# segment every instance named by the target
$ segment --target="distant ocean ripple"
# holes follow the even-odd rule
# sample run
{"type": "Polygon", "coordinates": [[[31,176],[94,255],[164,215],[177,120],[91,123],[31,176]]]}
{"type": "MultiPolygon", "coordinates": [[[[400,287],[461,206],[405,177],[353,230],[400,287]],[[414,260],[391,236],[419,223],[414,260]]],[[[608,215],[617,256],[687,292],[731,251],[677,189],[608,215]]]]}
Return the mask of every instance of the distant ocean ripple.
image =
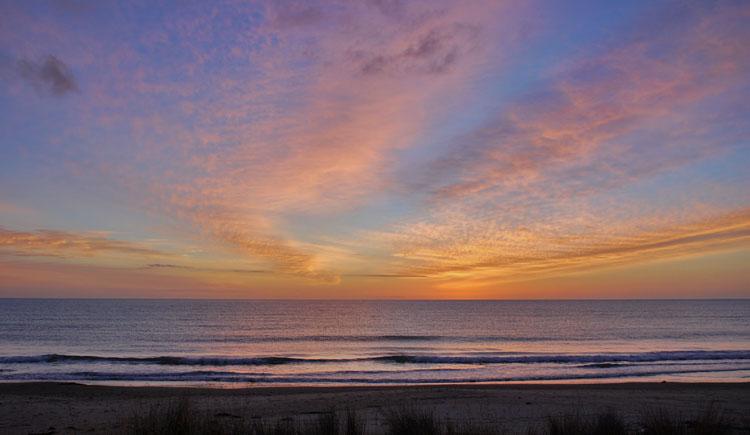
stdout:
{"type": "Polygon", "coordinates": [[[231,385],[260,384],[402,384],[549,381],[586,381],[655,378],[660,380],[737,381],[750,380],[750,300],[719,301],[491,301],[455,302],[293,301],[5,300],[0,300],[0,381],[77,381],[98,383],[231,385]]]}

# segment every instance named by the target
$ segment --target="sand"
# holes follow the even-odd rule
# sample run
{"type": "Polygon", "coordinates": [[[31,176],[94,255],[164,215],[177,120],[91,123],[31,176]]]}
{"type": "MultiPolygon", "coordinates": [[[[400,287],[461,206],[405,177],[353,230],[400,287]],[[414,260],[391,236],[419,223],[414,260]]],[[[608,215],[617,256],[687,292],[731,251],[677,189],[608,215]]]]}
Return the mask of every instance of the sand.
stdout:
{"type": "Polygon", "coordinates": [[[577,413],[581,415],[594,414],[608,408],[614,408],[627,419],[636,420],[640,414],[649,409],[661,408],[686,416],[698,414],[711,404],[720,408],[743,428],[750,428],[750,383],[648,383],[536,385],[529,384],[361,387],[290,387],[229,389],[207,388],[102,386],[46,382],[42,383],[0,383],[0,434],[58,433],[115,433],[121,430],[126,419],[136,413],[145,411],[158,404],[174,403],[187,396],[193,406],[218,418],[267,419],[291,418],[303,419],[335,409],[354,409],[368,419],[368,433],[381,433],[384,423],[383,414],[396,407],[428,408],[441,418],[458,422],[469,419],[473,422],[499,424],[510,432],[523,431],[530,425],[541,424],[547,416],[577,413]]]}

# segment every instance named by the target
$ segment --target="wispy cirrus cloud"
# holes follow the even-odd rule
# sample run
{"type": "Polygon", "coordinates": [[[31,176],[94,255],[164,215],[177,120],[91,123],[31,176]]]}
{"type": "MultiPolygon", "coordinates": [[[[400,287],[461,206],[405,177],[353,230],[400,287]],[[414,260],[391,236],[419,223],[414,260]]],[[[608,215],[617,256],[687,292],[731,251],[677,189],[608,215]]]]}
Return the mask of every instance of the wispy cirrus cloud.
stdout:
{"type": "Polygon", "coordinates": [[[0,249],[16,256],[48,256],[71,257],[90,257],[106,255],[123,255],[141,257],[166,257],[172,255],[153,248],[146,244],[112,239],[101,233],[78,233],[45,229],[33,231],[15,231],[0,227],[0,249]]]}
{"type": "MultiPolygon", "coordinates": [[[[739,161],[746,156],[749,61],[747,20],[750,10],[742,1],[711,5],[637,4],[592,7],[580,14],[546,2],[334,0],[196,3],[177,8],[142,3],[104,4],[74,18],[19,4],[3,4],[7,25],[0,27],[0,55],[25,60],[25,83],[3,95],[20,108],[13,121],[24,122],[39,113],[36,98],[26,98],[30,92],[67,96],[85,82],[86,93],[65,100],[65,112],[43,118],[47,131],[8,133],[11,167],[45,209],[44,197],[66,189],[106,209],[130,208],[134,215],[120,218],[142,232],[163,231],[201,244],[200,259],[139,261],[143,274],[205,277],[214,274],[243,287],[249,277],[312,284],[403,278],[411,283],[491,283],[640,261],[651,261],[746,244],[745,228],[728,222],[748,207],[739,161]],[[40,180],[45,179],[50,193],[38,194],[40,180]],[[71,25],[97,18],[97,26],[71,25]]],[[[130,254],[107,234],[30,232],[3,249],[16,255],[149,256],[147,243],[130,254]]],[[[12,61],[15,78],[21,77],[18,62],[12,61]]]]}
{"type": "Polygon", "coordinates": [[[693,164],[737,149],[750,132],[741,121],[743,103],[731,95],[745,86],[750,57],[747,47],[737,43],[738,35],[750,36],[742,21],[748,14],[748,6],[739,4],[704,11],[691,9],[660,31],[632,34],[593,55],[570,61],[549,76],[547,84],[506,104],[478,128],[457,138],[448,150],[420,172],[405,174],[406,183],[425,195],[430,213],[393,226],[393,231],[364,235],[365,243],[385,243],[394,250],[389,267],[400,273],[424,275],[475,284],[481,278],[491,282],[528,278],[573,269],[602,267],[629,262],[646,261],[745,245],[748,241],[748,212],[704,203],[700,191],[665,201],[655,213],[643,195],[634,196],[627,189],[693,164]],[[721,101],[710,115],[700,108],[708,101],[721,101]]]}
{"type": "Polygon", "coordinates": [[[202,272],[224,272],[242,274],[264,274],[273,273],[267,270],[255,269],[234,269],[220,268],[202,267],[165,263],[150,263],[145,266],[145,269],[160,270],[158,269],[169,270],[171,269],[176,270],[180,270],[202,272]]]}
{"type": "Polygon", "coordinates": [[[652,230],[638,231],[642,223],[631,224],[630,228],[603,228],[589,227],[587,231],[577,234],[554,227],[530,229],[500,228],[497,223],[472,221],[459,227],[446,224],[411,226],[400,232],[378,235],[394,247],[395,255],[402,260],[399,273],[433,277],[448,283],[466,285],[490,285],[503,282],[534,279],[596,268],[633,264],[744,247],[750,240],[750,212],[744,211],[716,216],[699,221],[672,226],[659,227],[657,223],[652,230]]]}
{"type": "MultiPolygon", "coordinates": [[[[450,2],[416,2],[407,6],[362,3],[282,4],[273,2],[264,7],[269,19],[251,33],[241,34],[241,45],[227,47],[234,63],[253,59],[251,75],[186,73],[185,82],[175,87],[139,81],[147,72],[131,75],[135,95],[148,101],[157,97],[183,100],[184,94],[197,93],[201,104],[177,104],[174,112],[157,113],[134,124],[128,113],[115,114],[115,123],[140,126],[145,134],[136,133],[141,145],[134,160],[125,154],[117,165],[93,165],[97,178],[111,178],[160,212],[190,223],[233,252],[266,262],[272,270],[328,282],[338,282],[339,271],[320,269],[324,254],[284,230],[287,217],[342,212],[367,202],[387,189],[394,151],[407,148],[435,114],[424,108],[424,99],[460,93],[469,77],[482,67],[481,49],[494,35],[484,30],[506,11],[503,21],[512,22],[512,10],[499,4],[469,3],[459,6],[450,2]],[[378,71],[365,66],[374,59],[381,59],[378,71]]],[[[166,33],[203,46],[187,45],[186,52],[200,57],[190,67],[199,69],[210,59],[220,64],[228,62],[224,55],[203,50],[206,44],[217,43],[210,31],[193,35],[204,17],[185,17],[186,26],[166,27],[166,33]]],[[[100,105],[114,108],[113,96],[104,95],[100,105]]],[[[163,37],[153,37],[148,43],[158,45],[163,37]]],[[[434,111],[448,113],[450,107],[435,107],[434,111]]],[[[91,173],[91,166],[79,172],[91,173]]],[[[110,153],[106,147],[96,152],[110,153]]]]}
{"type": "Polygon", "coordinates": [[[523,188],[531,194],[560,194],[566,188],[569,194],[580,194],[582,189],[597,191],[646,177],[718,152],[737,143],[748,131],[742,129],[737,116],[741,103],[729,96],[720,113],[711,115],[697,109],[699,103],[743,86],[750,61],[750,50],[736,41],[750,37],[750,33],[742,24],[749,12],[747,5],[728,5],[708,11],[688,9],[668,22],[651,18],[634,34],[626,35],[623,41],[613,41],[599,53],[569,61],[533,91],[504,106],[477,129],[456,139],[453,150],[434,161],[418,182],[419,187],[431,186],[438,197],[450,200],[475,195],[492,195],[523,188]],[[708,117],[714,125],[723,124],[730,128],[725,132],[705,128],[708,117]]]}

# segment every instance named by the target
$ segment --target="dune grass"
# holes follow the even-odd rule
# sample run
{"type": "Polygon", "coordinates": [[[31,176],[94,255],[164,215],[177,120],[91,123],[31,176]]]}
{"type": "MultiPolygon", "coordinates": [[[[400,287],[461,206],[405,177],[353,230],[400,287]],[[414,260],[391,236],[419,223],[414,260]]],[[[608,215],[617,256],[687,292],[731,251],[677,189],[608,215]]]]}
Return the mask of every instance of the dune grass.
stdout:
{"type": "Polygon", "coordinates": [[[280,419],[273,421],[265,421],[258,419],[243,419],[242,417],[228,414],[218,414],[214,415],[196,410],[187,398],[161,406],[153,406],[146,412],[132,415],[125,424],[125,433],[136,435],[258,435],[364,435],[364,424],[354,412],[339,413],[333,412],[323,413],[313,418],[305,419],[280,419]]]}
{"type": "MultiPolygon", "coordinates": [[[[354,411],[321,413],[315,416],[266,420],[227,414],[212,414],[196,410],[186,398],[177,402],[151,407],[148,411],[132,415],[124,425],[126,434],[153,435],[329,435],[365,435],[371,427],[373,432],[394,435],[496,435],[513,433],[504,430],[500,427],[479,425],[469,422],[457,423],[439,418],[432,410],[421,408],[396,408],[385,413],[382,424],[370,424],[354,411]]],[[[662,409],[646,411],[635,421],[628,421],[613,410],[606,410],[593,416],[585,417],[575,413],[549,417],[540,426],[528,428],[524,433],[528,435],[618,435],[633,434],[656,435],[721,435],[733,433],[732,422],[716,407],[710,406],[701,414],[689,419],[662,409]]]]}
{"type": "Polygon", "coordinates": [[[695,418],[681,418],[663,409],[659,409],[648,412],[643,415],[641,423],[642,427],[642,433],[647,435],[720,435],[732,433],[732,422],[724,415],[722,411],[714,406],[709,406],[704,412],[695,418]]]}
{"type": "MultiPolygon", "coordinates": [[[[613,410],[606,410],[591,418],[584,418],[578,414],[549,417],[547,419],[545,428],[541,432],[542,434],[555,435],[570,435],[574,434],[597,435],[623,435],[629,433],[627,425],[624,419],[613,410]]],[[[531,434],[535,431],[529,431],[531,434]]]]}

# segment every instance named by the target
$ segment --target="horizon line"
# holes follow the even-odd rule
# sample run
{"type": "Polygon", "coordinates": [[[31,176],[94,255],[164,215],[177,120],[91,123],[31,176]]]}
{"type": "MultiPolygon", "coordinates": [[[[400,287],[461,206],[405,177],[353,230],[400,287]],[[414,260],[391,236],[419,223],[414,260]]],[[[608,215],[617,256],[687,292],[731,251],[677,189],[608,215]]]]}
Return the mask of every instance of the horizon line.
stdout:
{"type": "Polygon", "coordinates": [[[181,300],[196,301],[281,301],[286,302],[290,301],[327,302],[417,302],[491,302],[495,301],[502,302],[546,302],[585,301],[712,301],[735,300],[750,300],[750,297],[739,296],[735,297],[712,297],[672,298],[560,298],[502,299],[498,298],[490,299],[473,299],[469,298],[463,299],[454,298],[448,299],[408,299],[386,298],[213,298],[191,297],[175,297],[171,298],[161,297],[38,297],[32,296],[28,297],[0,296],[0,300],[130,300],[153,301],[177,301],[181,300]]]}

